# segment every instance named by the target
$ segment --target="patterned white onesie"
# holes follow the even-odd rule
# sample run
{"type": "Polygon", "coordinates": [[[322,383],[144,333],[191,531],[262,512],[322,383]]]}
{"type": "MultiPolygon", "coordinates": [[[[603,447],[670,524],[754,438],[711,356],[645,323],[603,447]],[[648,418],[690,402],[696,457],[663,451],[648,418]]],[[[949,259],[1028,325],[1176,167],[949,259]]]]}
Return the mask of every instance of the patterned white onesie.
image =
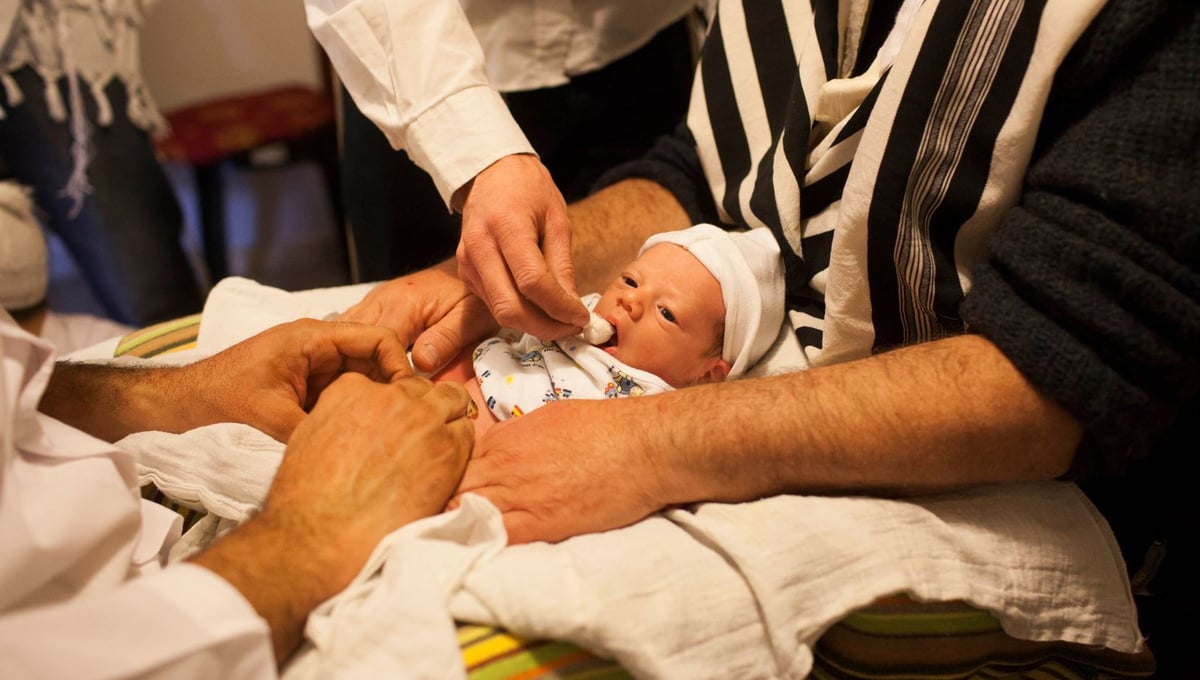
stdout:
{"type": "MultiPolygon", "coordinates": [[[[575,337],[553,342],[547,342],[528,334],[519,337],[503,334],[486,340],[477,347],[472,356],[475,374],[488,408],[500,420],[525,414],[548,402],[563,399],[597,399],[649,395],[672,390],[668,384],[653,374],[625,365],[604,351],[575,337]]],[[[599,299],[599,295],[593,294],[581,298],[590,311],[599,299]]]]}

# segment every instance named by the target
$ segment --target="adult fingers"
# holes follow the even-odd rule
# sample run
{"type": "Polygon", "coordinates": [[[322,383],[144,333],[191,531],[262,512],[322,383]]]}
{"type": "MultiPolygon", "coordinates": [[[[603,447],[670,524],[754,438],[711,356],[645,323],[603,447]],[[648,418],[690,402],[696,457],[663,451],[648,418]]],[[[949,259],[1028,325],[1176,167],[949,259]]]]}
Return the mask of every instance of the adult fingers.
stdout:
{"type": "MultiPolygon", "coordinates": [[[[471,248],[466,244],[471,243],[465,233],[464,238],[456,248],[457,275],[471,293],[484,300],[487,293],[484,287],[482,278],[473,260],[473,254],[471,248]]],[[[482,243],[476,248],[483,248],[488,246],[482,243]]]]}
{"type": "Polygon", "coordinates": [[[471,401],[469,395],[461,384],[449,382],[443,382],[435,385],[421,397],[433,408],[443,422],[448,423],[459,420],[466,420],[468,405],[471,401]]]}
{"type": "Polygon", "coordinates": [[[423,398],[434,386],[433,382],[427,378],[416,376],[405,376],[397,379],[392,384],[403,393],[406,398],[413,399],[423,398]]]}
{"type": "Polygon", "coordinates": [[[310,373],[344,370],[354,371],[387,382],[401,376],[412,375],[412,370],[404,345],[394,331],[378,326],[341,322],[314,322],[309,322],[311,329],[310,341],[304,345],[304,354],[309,359],[310,373]]]}
{"type": "MultiPolygon", "coordinates": [[[[480,297],[488,309],[489,316],[503,327],[517,329],[550,340],[562,338],[579,332],[580,326],[563,323],[553,318],[531,300],[524,298],[508,277],[507,267],[501,264],[496,275],[503,275],[505,286],[501,287],[480,283],[475,285],[487,287],[486,298],[480,297]]],[[[460,263],[459,275],[464,281],[481,278],[467,256],[460,263]]],[[[573,302],[586,314],[586,309],[576,297],[573,302]]],[[[423,368],[423,361],[417,361],[418,365],[423,368]]]]}
{"type": "MultiPolygon", "coordinates": [[[[570,293],[573,298],[578,297],[575,281],[575,273],[571,249],[572,239],[569,218],[564,212],[560,215],[556,214],[547,218],[545,232],[542,242],[542,247],[549,270],[562,288],[570,293]]],[[[587,325],[587,314],[585,310],[582,317],[573,317],[570,321],[582,321],[581,325],[587,325]]]]}
{"type": "MultiPolygon", "coordinates": [[[[475,295],[481,298],[493,312],[506,309],[519,295],[499,247],[495,233],[502,228],[513,228],[491,224],[489,216],[477,217],[465,214],[461,238],[456,254],[459,277],[475,295]]],[[[497,218],[506,222],[511,218],[497,218]]]]}
{"type": "MultiPolygon", "coordinates": [[[[527,300],[539,309],[552,320],[566,327],[573,327],[575,332],[587,323],[587,312],[573,289],[573,272],[570,268],[570,242],[567,236],[565,259],[568,263],[566,275],[571,279],[570,288],[564,287],[556,275],[549,270],[547,256],[540,250],[536,241],[524,238],[525,234],[509,232],[500,236],[499,245],[506,266],[521,297],[507,302],[520,304],[521,299],[527,300]]],[[[553,249],[556,265],[561,267],[563,256],[560,235],[553,249]]],[[[494,313],[500,318],[496,307],[506,302],[498,299],[492,307],[494,313]]]]}
{"type": "Polygon", "coordinates": [[[337,316],[336,320],[340,321],[365,324],[378,325],[383,316],[383,306],[379,297],[368,293],[365,297],[337,316]]]}
{"type": "Polygon", "coordinates": [[[467,344],[481,339],[496,329],[496,321],[489,312],[483,301],[476,296],[468,296],[462,300],[416,338],[412,347],[413,361],[417,369],[430,374],[435,373],[458,354],[467,344]]]}
{"type": "Polygon", "coordinates": [[[538,530],[545,531],[538,522],[537,516],[529,510],[515,506],[505,489],[495,487],[467,492],[462,491],[461,485],[456,494],[447,502],[446,511],[457,509],[466,493],[472,493],[489,501],[501,512],[509,546],[545,539],[538,530]]]}

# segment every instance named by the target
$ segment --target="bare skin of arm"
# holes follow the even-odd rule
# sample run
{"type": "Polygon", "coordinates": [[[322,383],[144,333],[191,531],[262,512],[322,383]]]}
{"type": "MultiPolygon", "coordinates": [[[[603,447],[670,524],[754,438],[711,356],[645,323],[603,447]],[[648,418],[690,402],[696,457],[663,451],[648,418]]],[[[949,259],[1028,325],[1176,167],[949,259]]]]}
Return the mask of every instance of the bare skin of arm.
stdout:
{"type": "Polygon", "coordinates": [[[270,627],[275,658],[282,663],[298,645],[305,620],[314,607],[346,586],[382,537],[407,522],[440,511],[460,479],[473,442],[473,430],[465,416],[468,394],[458,385],[438,385],[412,376],[403,345],[394,332],[378,327],[301,320],[270,329],[209,358],[185,367],[132,368],[83,364],[61,364],[56,369],[38,408],[49,415],[110,441],[147,428],[175,433],[216,422],[243,422],[289,444],[262,511],[192,560],[235,586],[270,627]]]}
{"type": "MultiPolygon", "coordinates": [[[[1054,478],[1067,470],[1081,434],[1078,424],[1055,404],[1041,396],[991,343],[979,336],[962,336],[905,348],[860,361],[783,376],[699,386],[653,397],[625,400],[556,402],[518,419],[498,424],[478,441],[459,493],[475,492],[492,500],[504,513],[511,541],[560,540],[572,535],[627,525],[669,505],[704,500],[740,501],[788,491],[829,492],[836,490],[896,494],[948,489],[977,483],[1054,478]],[[917,398],[935,393],[937,400],[917,398]]],[[[616,274],[649,234],[688,226],[685,212],[666,190],[651,182],[630,179],[570,207],[578,290],[592,291],[616,274]]],[[[442,338],[458,338],[454,351],[483,336],[457,333],[473,315],[458,314],[442,338]]]]}
{"type": "Polygon", "coordinates": [[[311,416],[297,427],[261,512],[191,560],[221,576],[239,590],[270,626],[275,657],[280,664],[298,647],[307,616],[319,604],[347,586],[385,535],[409,522],[441,511],[460,478],[473,443],[473,431],[464,415],[468,398],[459,385],[436,385],[420,378],[404,378],[386,386],[352,373],[338,379],[322,395],[311,416]]]}
{"type": "Polygon", "coordinates": [[[1068,470],[1081,429],[1069,415],[1035,391],[990,342],[977,336],[959,336],[840,365],[767,378],[703,385],[641,399],[552,403],[524,417],[496,426],[479,442],[458,493],[475,492],[492,500],[504,512],[511,543],[550,540],[627,525],[669,505],[705,500],[741,501],[787,492],[852,492],[899,495],[945,490],[980,483],[1054,478],[1068,470]],[[919,397],[937,393],[937,400],[919,397]]]}
{"type": "Polygon", "coordinates": [[[386,329],[355,324],[328,324],[311,320],[302,320],[270,329],[201,362],[179,367],[133,367],[83,363],[58,363],[39,406],[40,411],[110,442],[134,432],[152,430],[180,433],[196,427],[219,422],[247,423],[285,443],[323,387],[344,371],[358,372],[380,382],[412,374],[404,349],[394,333],[386,329]]]}
{"type": "Polygon", "coordinates": [[[571,205],[568,210],[573,224],[572,256],[576,264],[576,279],[579,292],[584,293],[600,291],[620,273],[620,268],[635,258],[642,243],[652,234],[691,227],[687,214],[670,193],[660,185],[650,181],[637,179],[623,181],[571,205]]]}

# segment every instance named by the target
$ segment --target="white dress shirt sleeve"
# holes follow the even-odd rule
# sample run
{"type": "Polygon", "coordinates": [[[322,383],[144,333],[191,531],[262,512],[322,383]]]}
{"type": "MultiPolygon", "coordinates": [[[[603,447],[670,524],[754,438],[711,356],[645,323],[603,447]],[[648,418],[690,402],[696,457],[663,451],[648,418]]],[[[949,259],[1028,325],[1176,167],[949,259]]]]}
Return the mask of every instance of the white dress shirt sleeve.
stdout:
{"type": "Polygon", "coordinates": [[[0,308],[0,631],[0,678],[271,678],[276,672],[268,626],[236,589],[213,573],[195,565],[181,564],[158,571],[161,554],[177,534],[178,517],[161,506],[150,506],[137,497],[133,455],[37,412],[37,407],[54,366],[52,346],[18,329],[0,308]]]}
{"type": "Polygon", "coordinates": [[[534,152],[498,93],[488,84],[481,48],[457,0],[305,0],[308,25],[325,50],[340,79],[361,111],[383,131],[393,148],[406,150],[414,162],[430,174],[447,206],[453,193],[485,168],[506,155],[534,152]]]}
{"type": "Polygon", "coordinates": [[[0,676],[11,678],[211,678],[244,679],[277,677],[268,627],[246,600],[225,581],[202,567],[181,563],[154,575],[133,579],[117,588],[89,596],[78,597],[63,604],[33,608],[0,617],[0,676]]]}

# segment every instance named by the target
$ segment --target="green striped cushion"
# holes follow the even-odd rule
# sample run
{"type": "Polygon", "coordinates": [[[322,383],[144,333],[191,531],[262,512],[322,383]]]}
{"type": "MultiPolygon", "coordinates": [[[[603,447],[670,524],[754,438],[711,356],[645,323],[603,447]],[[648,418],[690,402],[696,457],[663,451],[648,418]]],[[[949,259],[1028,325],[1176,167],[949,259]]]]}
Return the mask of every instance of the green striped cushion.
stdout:
{"type": "Polygon", "coordinates": [[[133,331],[120,340],[114,353],[116,357],[126,356],[148,358],[175,351],[194,348],[197,342],[201,315],[196,314],[164,322],[133,331]]]}
{"type": "Polygon", "coordinates": [[[1127,655],[1103,648],[1062,642],[1039,642],[1019,640],[1005,634],[995,616],[961,602],[919,603],[904,597],[889,597],[854,612],[829,629],[815,645],[813,677],[822,680],[864,680],[882,678],[1043,678],[1060,680],[1114,678],[1147,678],[1154,674],[1154,659],[1147,648],[1141,654],[1127,655]]]}
{"type": "Polygon", "coordinates": [[[601,659],[569,643],[550,641],[527,640],[493,627],[458,623],[458,639],[469,680],[530,680],[534,679],[611,680],[628,679],[630,675],[613,662],[601,659]]]}

